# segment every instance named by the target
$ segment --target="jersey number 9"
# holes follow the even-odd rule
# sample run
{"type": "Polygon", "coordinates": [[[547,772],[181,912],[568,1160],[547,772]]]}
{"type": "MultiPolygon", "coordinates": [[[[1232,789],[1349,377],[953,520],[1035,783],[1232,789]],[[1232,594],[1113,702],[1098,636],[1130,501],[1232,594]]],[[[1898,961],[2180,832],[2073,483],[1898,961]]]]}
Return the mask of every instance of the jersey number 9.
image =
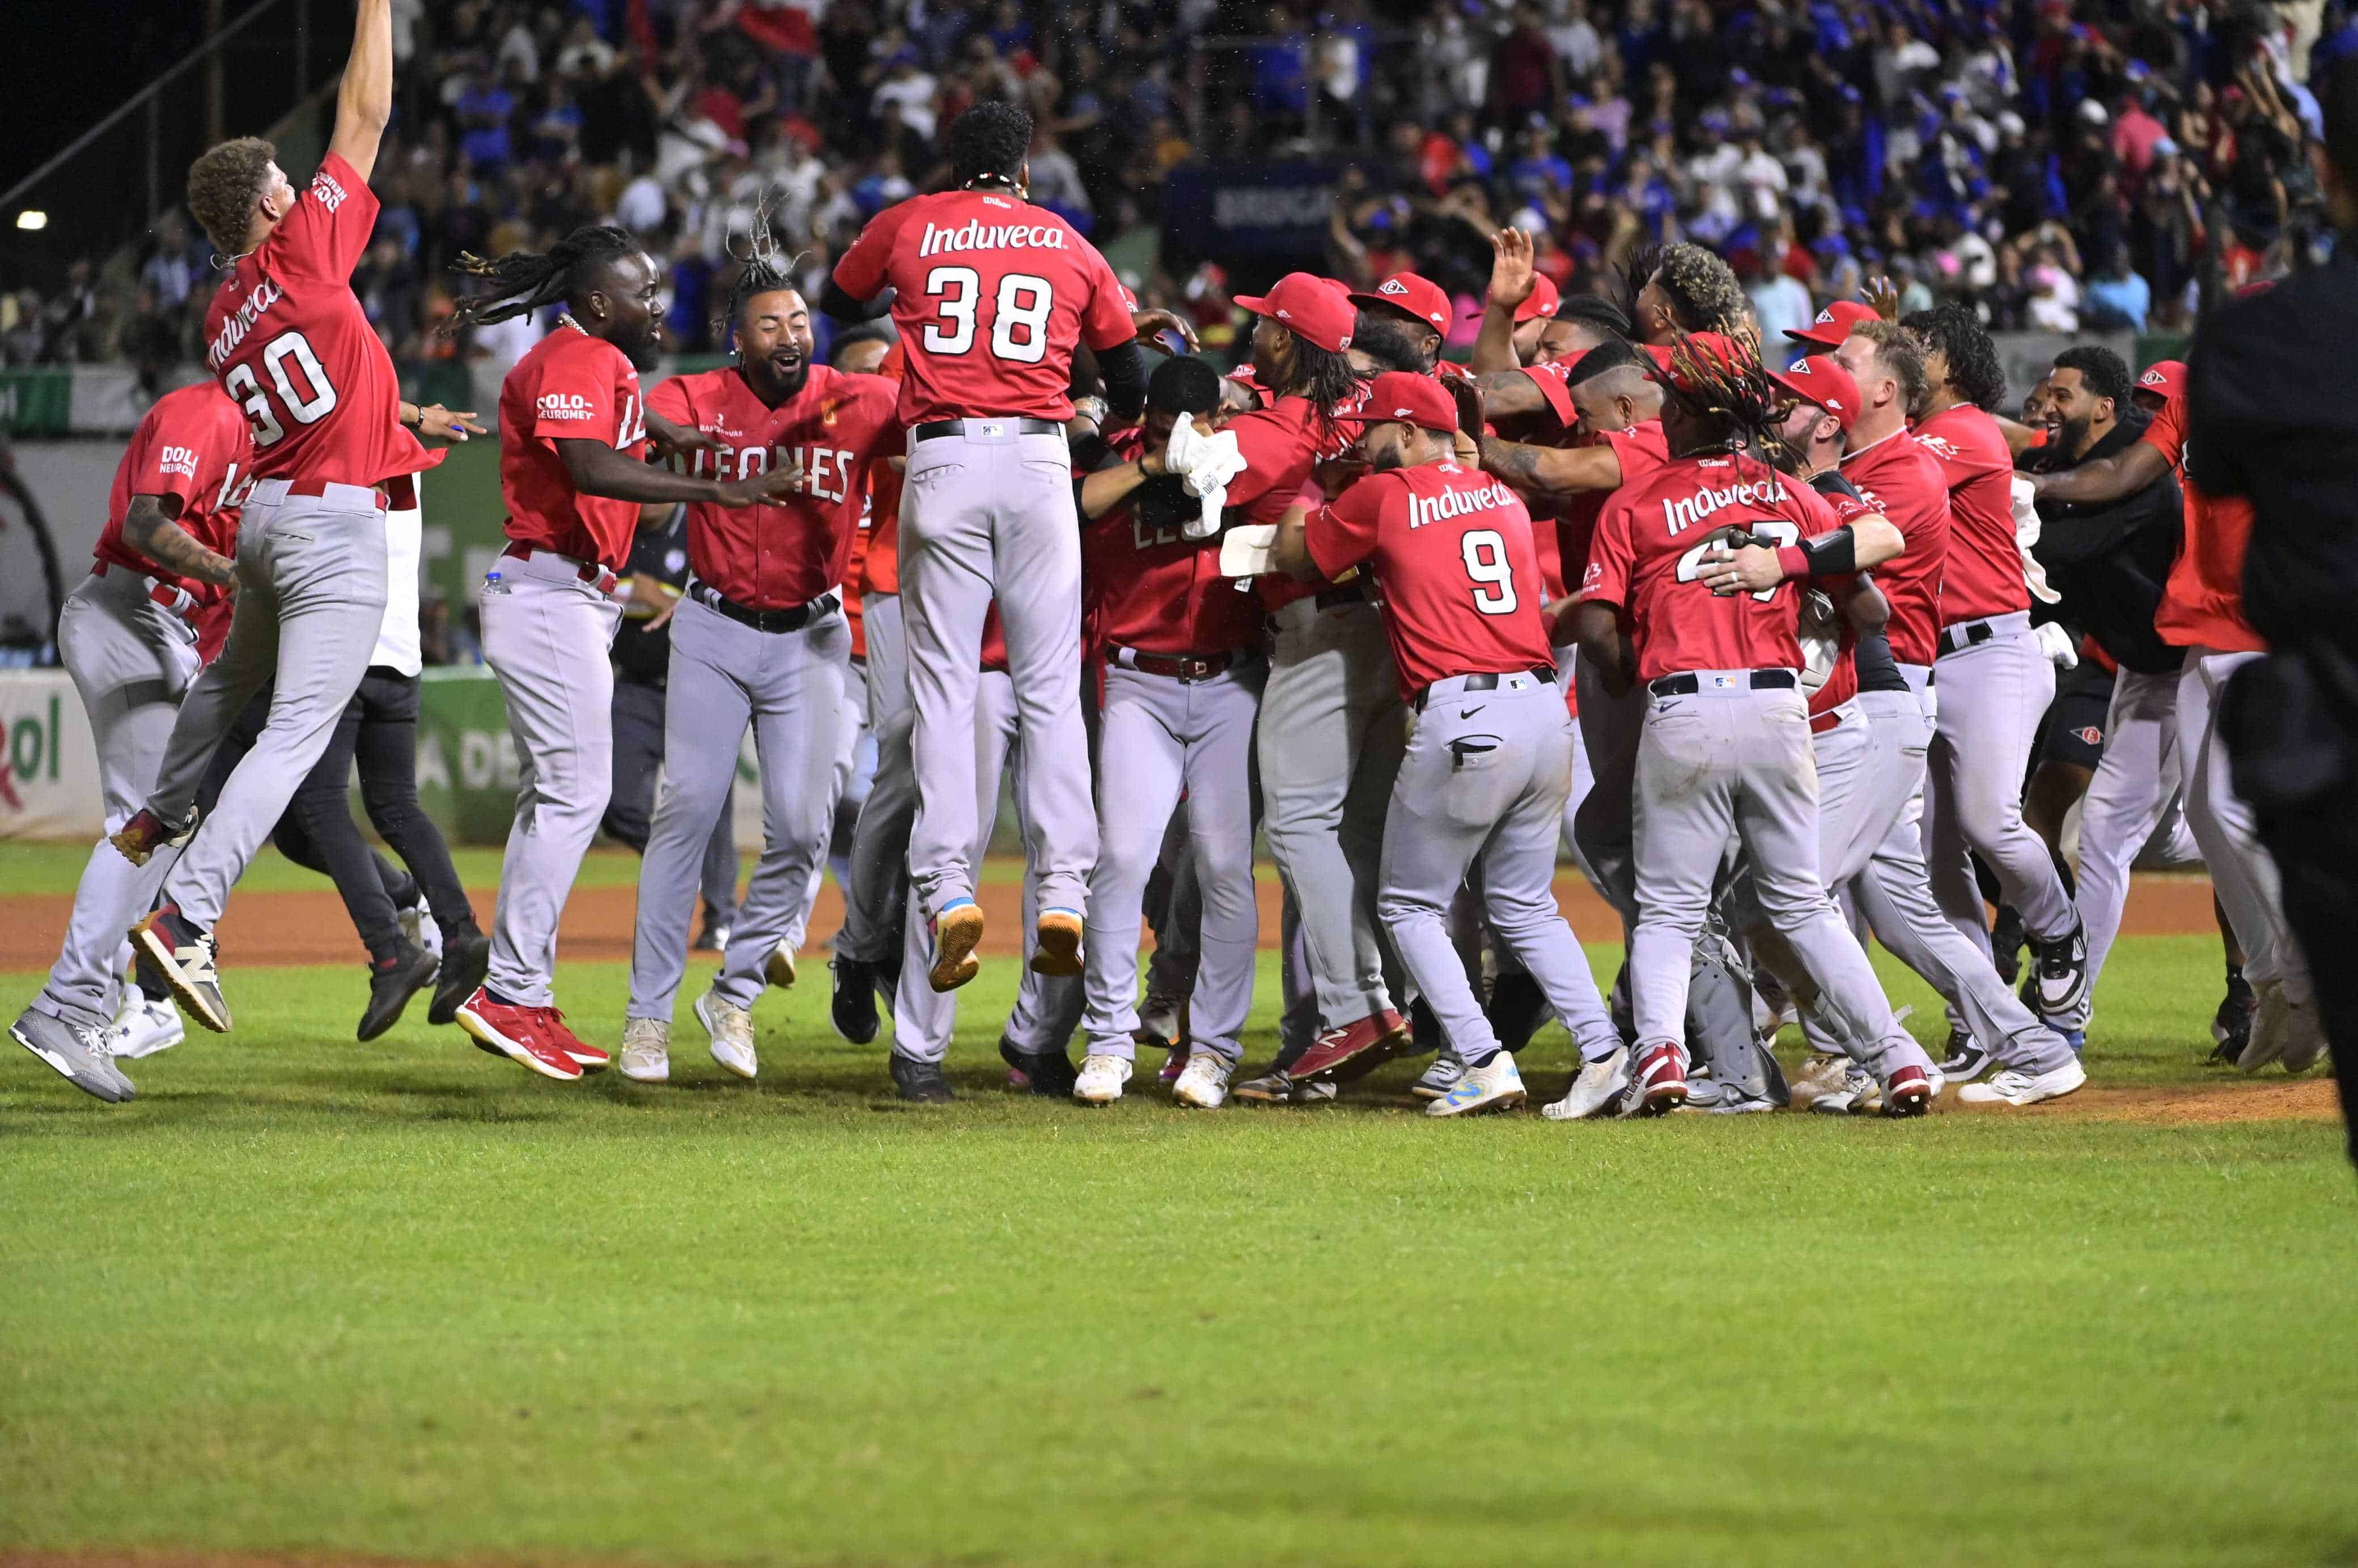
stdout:
{"type": "Polygon", "coordinates": [[[1503,536],[1494,529],[1466,532],[1461,540],[1462,559],[1474,587],[1473,600],[1477,611],[1493,616],[1513,613],[1520,604],[1512,579],[1512,568],[1503,536]]]}

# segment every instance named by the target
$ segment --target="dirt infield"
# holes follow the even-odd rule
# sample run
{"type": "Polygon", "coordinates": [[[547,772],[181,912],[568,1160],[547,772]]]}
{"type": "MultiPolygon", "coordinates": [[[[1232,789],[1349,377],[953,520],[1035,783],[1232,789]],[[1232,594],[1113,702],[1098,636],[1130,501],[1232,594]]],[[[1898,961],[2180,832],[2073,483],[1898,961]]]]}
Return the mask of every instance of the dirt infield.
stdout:
{"type": "MultiPolygon", "coordinates": [[[[223,958],[235,965],[362,964],[366,958],[337,894],[324,888],[317,892],[246,892],[233,897],[219,930],[223,958]]],[[[572,892],[561,928],[561,955],[569,960],[625,960],[630,957],[636,891],[628,887],[582,887],[572,892]]],[[[2136,878],[2122,926],[2123,935],[2199,935],[2215,931],[2210,884],[2202,878],[2164,875],[2136,878]]],[[[42,970],[54,961],[72,903],[60,895],[27,895],[6,900],[9,919],[0,923],[0,969],[42,970]]],[[[977,890],[989,924],[980,952],[987,957],[1014,957],[1021,949],[1020,887],[1012,881],[991,881],[977,890]]],[[[1576,931],[1593,938],[1614,931],[1616,922],[1608,908],[1576,873],[1565,872],[1555,882],[1558,900],[1576,931]]],[[[1265,871],[1258,879],[1261,945],[1273,948],[1279,929],[1281,896],[1277,876],[1265,871]]],[[[842,903],[831,880],[822,887],[805,950],[819,946],[841,921],[842,903]]],[[[479,914],[488,921],[494,890],[471,890],[479,914]]]]}

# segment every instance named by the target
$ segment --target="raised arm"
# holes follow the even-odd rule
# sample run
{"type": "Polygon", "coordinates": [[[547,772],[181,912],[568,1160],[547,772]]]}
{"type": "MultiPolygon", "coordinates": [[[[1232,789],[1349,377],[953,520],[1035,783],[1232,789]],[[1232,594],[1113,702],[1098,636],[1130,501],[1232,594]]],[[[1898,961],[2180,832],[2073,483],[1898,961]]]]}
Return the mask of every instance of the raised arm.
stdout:
{"type": "Polygon", "coordinates": [[[352,49],[339,89],[337,119],[329,151],[341,157],[365,183],[369,179],[392,109],[393,69],[391,0],[359,0],[352,49]]]}
{"type": "Polygon", "coordinates": [[[1520,231],[1509,227],[1491,235],[1495,262],[1487,291],[1482,325],[1467,366],[1476,375],[1519,370],[1520,364],[1513,345],[1514,316],[1536,286],[1532,241],[1520,231]]]}
{"type": "Polygon", "coordinates": [[[2061,472],[2028,474],[2039,500],[2082,505],[2104,504],[2138,493],[2162,477],[2169,465],[2159,449],[2149,442],[2141,439],[2115,454],[2061,472]]]}

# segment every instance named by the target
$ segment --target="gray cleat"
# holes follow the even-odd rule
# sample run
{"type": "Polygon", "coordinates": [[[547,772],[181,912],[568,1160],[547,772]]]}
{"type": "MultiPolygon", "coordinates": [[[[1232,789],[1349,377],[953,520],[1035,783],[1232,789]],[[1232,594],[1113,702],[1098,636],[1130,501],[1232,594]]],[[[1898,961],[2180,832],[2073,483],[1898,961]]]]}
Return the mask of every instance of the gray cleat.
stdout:
{"type": "Polygon", "coordinates": [[[136,1094],[133,1085],[114,1065],[110,1039],[104,1027],[73,1023],[28,1008],[9,1029],[12,1037],[84,1092],[111,1103],[128,1101],[136,1094]]]}

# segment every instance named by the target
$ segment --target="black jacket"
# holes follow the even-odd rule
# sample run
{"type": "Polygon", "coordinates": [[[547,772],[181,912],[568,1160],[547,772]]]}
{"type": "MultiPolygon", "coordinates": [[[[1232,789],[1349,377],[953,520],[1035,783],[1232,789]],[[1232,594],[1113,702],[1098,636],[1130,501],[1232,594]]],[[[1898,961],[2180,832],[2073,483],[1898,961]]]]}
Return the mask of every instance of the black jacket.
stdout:
{"type": "MultiPolygon", "coordinates": [[[[2061,599],[2060,617],[2086,631],[2125,670],[2155,675],[2175,673],[2182,664],[2183,651],[2162,641],[2154,622],[2183,532],[2183,498],[2176,479],[2167,471],[2151,485],[2124,500],[2099,507],[2040,502],[2041,536],[2033,551],[2061,599]]],[[[2036,465],[2043,471],[2061,471],[2123,451],[2142,437],[2150,418],[2134,409],[2078,460],[2066,460],[2054,449],[2036,465]]]]}

